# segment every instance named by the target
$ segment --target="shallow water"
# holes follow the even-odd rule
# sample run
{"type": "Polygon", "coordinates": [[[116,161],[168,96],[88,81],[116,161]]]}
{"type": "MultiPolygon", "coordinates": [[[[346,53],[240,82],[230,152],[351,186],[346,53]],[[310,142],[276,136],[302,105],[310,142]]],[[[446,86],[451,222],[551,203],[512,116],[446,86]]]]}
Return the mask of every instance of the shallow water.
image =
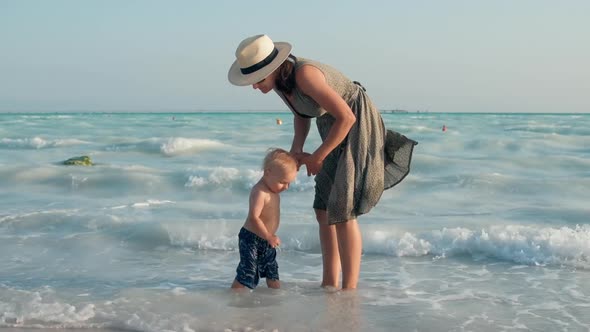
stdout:
{"type": "MultiPolygon", "coordinates": [[[[320,289],[321,257],[312,209],[313,180],[301,169],[296,182],[283,194],[279,260],[283,289],[273,292],[262,285],[253,292],[234,293],[228,290],[237,268],[237,233],[246,215],[248,191],[261,175],[260,164],[267,147],[290,147],[292,120],[288,113],[72,114],[0,114],[0,320],[0,332],[15,329],[99,329],[145,331],[331,331],[335,330],[382,331],[588,331],[590,327],[590,230],[588,201],[590,180],[590,115],[512,114],[384,114],[385,125],[418,141],[410,174],[401,184],[385,192],[378,206],[359,220],[363,234],[363,262],[358,291],[336,292],[320,289]],[[88,154],[96,164],[91,167],[63,166],[61,160],[88,154]]],[[[320,142],[313,127],[305,147],[310,149],[320,142]]]]}

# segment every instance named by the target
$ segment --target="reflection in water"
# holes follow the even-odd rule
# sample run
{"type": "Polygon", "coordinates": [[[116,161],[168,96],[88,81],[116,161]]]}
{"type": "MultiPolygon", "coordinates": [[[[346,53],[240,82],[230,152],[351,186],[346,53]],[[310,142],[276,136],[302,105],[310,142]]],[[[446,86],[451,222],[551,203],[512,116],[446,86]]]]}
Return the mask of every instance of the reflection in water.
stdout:
{"type": "Polygon", "coordinates": [[[291,289],[270,290],[263,288],[258,288],[252,291],[238,292],[229,292],[230,299],[223,315],[227,322],[226,327],[232,330],[255,329],[298,332],[303,331],[367,331],[370,324],[363,321],[361,310],[362,300],[357,290],[346,291],[328,290],[316,286],[312,288],[295,286],[291,289]]]}
{"type": "Polygon", "coordinates": [[[342,291],[326,293],[325,299],[326,309],[321,314],[321,321],[320,326],[322,330],[332,331],[362,331],[361,326],[362,324],[360,312],[360,302],[358,294],[356,290],[350,290],[348,291],[342,291]]]}

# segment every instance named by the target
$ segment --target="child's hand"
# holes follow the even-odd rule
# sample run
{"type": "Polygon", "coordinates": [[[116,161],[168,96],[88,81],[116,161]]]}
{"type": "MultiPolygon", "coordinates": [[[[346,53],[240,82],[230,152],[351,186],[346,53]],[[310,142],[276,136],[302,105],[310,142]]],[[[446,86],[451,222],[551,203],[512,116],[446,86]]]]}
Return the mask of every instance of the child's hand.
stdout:
{"type": "Polygon", "coordinates": [[[268,241],[269,245],[273,248],[275,248],[279,246],[281,241],[280,242],[280,238],[276,235],[272,235],[270,239],[268,239],[268,241]]]}

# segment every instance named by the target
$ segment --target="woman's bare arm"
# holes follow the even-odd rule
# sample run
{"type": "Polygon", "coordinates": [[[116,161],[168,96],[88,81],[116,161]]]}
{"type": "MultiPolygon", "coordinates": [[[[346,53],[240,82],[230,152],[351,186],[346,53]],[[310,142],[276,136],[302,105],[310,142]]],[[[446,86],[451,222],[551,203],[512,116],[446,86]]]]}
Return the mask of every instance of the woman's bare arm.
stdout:
{"type": "Polygon", "coordinates": [[[329,153],[341,143],[347,136],[350,129],[356,121],[356,117],[348,105],[337,92],[332,89],[327,83],[324,74],[317,68],[311,65],[307,65],[301,67],[296,73],[296,82],[301,91],[310,97],[335,118],[335,122],[323,143],[309,156],[304,158],[302,162],[306,164],[308,175],[317,174],[321,168],[323,161],[329,153]]]}

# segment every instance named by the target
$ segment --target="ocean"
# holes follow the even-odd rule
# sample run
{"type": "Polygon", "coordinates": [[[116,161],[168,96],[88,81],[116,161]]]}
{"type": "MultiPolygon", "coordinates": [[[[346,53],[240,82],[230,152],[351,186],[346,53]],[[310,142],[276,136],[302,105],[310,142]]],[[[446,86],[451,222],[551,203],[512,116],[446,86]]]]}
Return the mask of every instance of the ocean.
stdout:
{"type": "MultiPolygon", "coordinates": [[[[312,208],[314,180],[301,168],[296,181],[282,195],[279,262],[282,289],[269,291],[263,280],[255,291],[230,292],[238,261],[237,234],[247,214],[249,190],[260,177],[262,158],[269,147],[291,147],[293,117],[286,112],[114,113],[0,113],[0,331],[112,331],[590,331],[590,114],[383,113],[385,125],[417,141],[410,173],[402,183],[384,193],[378,205],[368,214],[358,218],[364,242],[360,280],[357,291],[333,291],[320,288],[321,258],[317,226],[312,208]],[[94,166],[67,166],[62,161],[84,155],[91,157],[94,166]]],[[[320,142],[313,124],[305,149],[311,152],[320,142]]]]}

